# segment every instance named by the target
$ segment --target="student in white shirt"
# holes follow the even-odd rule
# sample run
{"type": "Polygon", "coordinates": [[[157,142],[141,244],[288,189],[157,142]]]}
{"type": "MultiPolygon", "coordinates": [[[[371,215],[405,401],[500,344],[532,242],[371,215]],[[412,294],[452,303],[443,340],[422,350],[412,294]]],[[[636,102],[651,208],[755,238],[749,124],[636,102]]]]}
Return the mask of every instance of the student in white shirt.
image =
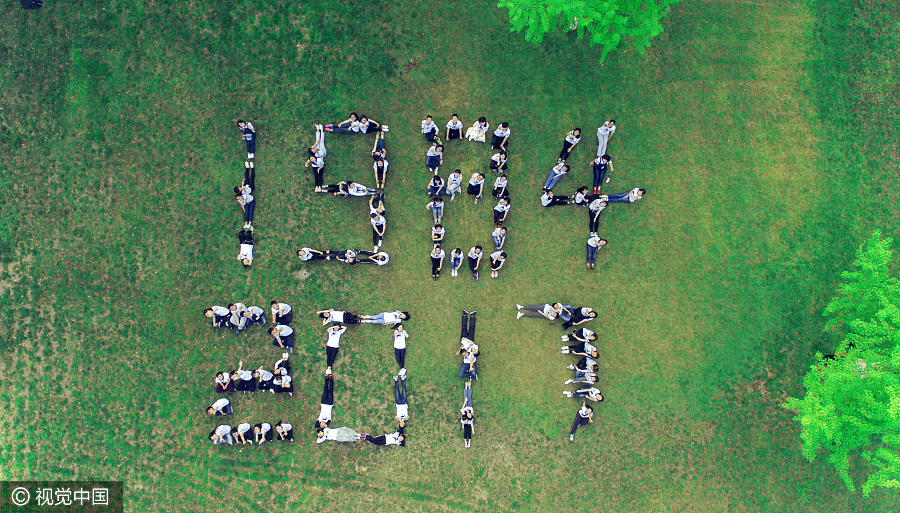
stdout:
{"type": "Polygon", "coordinates": [[[607,244],[607,241],[596,235],[591,235],[587,241],[586,246],[587,255],[586,260],[587,269],[594,269],[595,267],[596,257],[598,250],[607,244]]]}
{"type": "Polygon", "coordinates": [[[328,132],[339,133],[359,133],[360,127],[359,117],[356,112],[351,112],[349,118],[337,124],[331,123],[325,125],[324,130],[328,132]]]}
{"type": "Polygon", "coordinates": [[[225,398],[221,398],[217,400],[206,410],[208,414],[216,416],[228,415],[233,414],[233,409],[231,405],[229,400],[225,398]]]}
{"type": "Polygon", "coordinates": [[[215,445],[222,444],[226,443],[232,446],[234,441],[231,433],[233,428],[229,425],[220,425],[213,431],[209,435],[209,439],[212,440],[215,445]]]}
{"type": "Polygon", "coordinates": [[[389,254],[383,251],[377,252],[359,251],[358,254],[360,257],[357,262],[361,264],[376,264],[380,266],[386,265],[389,261],[389,254]]]}
{"type": "Polygon", "coordinates": [[[259,423],[253,426],[254,440],[257,444],[261,444],[267,441],[273,440],[273,436],[271,426],[269,423],[259,423]]]}
{"type": "Polygon", "coordinates": [[[606,154],[608,141],[616,131],[616,123],[614,119],[610,119],[600,126],[597,130],[598,147],[597,154],[598,157],[606,154]]]}
{"type": "Polygon", "coordinates": [[[505,150],[501,150],[492,156],[489,164],[489,168],[495,172],[499,173],[507,169],[508,158],[505,150]]]}
{"type": "Polygon", "coordinates": [[[236,201],[242,209],[244,221],[243,229],[250,230],[252,226],[252,222],[254,218],[255,200],[251,194],[245,194],[239,193],[235,195],[236,201]]]}
{"type": "Polygon", "coordinates": [[[450,259],[450,263],[451,277],[458,277],[458,271],[461,265],[463,258],[463,254],[460,248],[456,248],[449,254],[450,259]]]}
{"type": "Polygon", "coordinates": [[[598,335],[593,331],[589,329],[585,328],[580,328],[582,329],[577,329],[568,335],[561,336],[561,341],[567,341],[574,340],[580,342],[593,342],[598,339],[598,335]]]}
{"type": "Polygon", "coordinates": [[[263,391],[270,391],[273,387],[274,374],[266,370],[262,367],[259,368],[252,372],[252,376],[257,379],[257,386],[258,390],[263,391]]]}
{"type": "Polygon", "coordinates": [[[280,376],[276,375],[273,381],[273,388],[269,391],[273,393],[288,393],[291,397],[293,394],[293,390],[292,377],[287,374],[281,374],[280,376]]]}
{"type": "Polygon", "coordinates": [[[409,414],[407,400],[406,375],[400,376],[397,375],[393,376],[396,413],[395,417],[398,422],[404,422],[409,419],[409,414]]]}
{"type": "Polygon", "coordinates": [[[322,125],[315,125],[316,129],[315,144],[308,149],[308,158],[304,165],[305,168],[312,164],[314,175],[315,192],[322,192],[325,163],[325,159],[327,152],[324,141],[325,136],[325,132],[322,125]]]}
{"type": "Polygon", "coordinates": [[[245,161],[245,170],[243,179],[240,186],[234,188],[235,194],[250,195],[255,187],[255,172],[254,163],[252,162],[245,161]]]}
{"type": "Polygon", "coordinates": [[[356,264],[358,262],[357,257],[357,253],[366,253],[353,250],[347,249],[349,250],[326,251],[326,255],[339,261],[352,265],[356,264]]]}
{"type": "Polygon", "coordinates": [[[245,393],[252,393],[256,391],[256,383],[253,378],[252,372],[249,370],[244,370],[242,366],[242,361],[239,361],[239,367],[232,375],[232,379],[235,383],[235,390],[245,393]]]}
{"type": "Polygon", "coordinates": [[[565,174],[567,174],[570,168],[570,167],[562,162],[559,162],[552,168],[544,185],[543,188],[544,191],[551,190],[565,174]]]}
{"type": "Polygon", "coordinates": [[[236,441],[244,445],[253,443],[252,436],[250,440],[247,440],[247,435],[252,431],[252,426],[248,423],[241,423],[236,427],[232,433],[232,435],[236,441]]]}
{"type": "Polygon", "coordinates": [[[361,440],[366,436],[360,434],[348,427],[341,427],[336,429],[328,428],[324,428],[316,432],[317,439],[316,443],[322,443],[326,441],[347,442],[353,442],[361,440]]]}
{"type": "Polygon", "coordinates": [[[264,326],[267,322],[266,318],[264,314],[264,310],[256,306],[252,306],[240,313],[240,319],[237,332],[239,333],[252,325],[257,324],[264,326]]]}
{"type": "Polygon", "coordinates": [[[564,140],[563,148],[559,155],[558,162],[564,161],[568,159],[572,151],[581,139],[581,128],[576,128],[568,132],[564,140]]]}
{"type": "Polygon", "coordinates": [[[442,242],[445,235],[445,229],[441,224],[437,224],[432,227],[431,234],[432,243],[437,244],[442,242]]]}
{"type": "Polygon", "coordinates": [[[292,308],[290,305],[273,300],[270,304],[271,313],[275,324],[290,324],[292,321],[292,308]]]}
{"type": "Polygon", "coordinates": [[[582,186],[577,189],[575,194],[572,198],[573,203],[578,206],[587,207],[592,200],[597,198],[596,196],[590,195],[586,186],[582,186]]]}
{"type": "Polygon", "coordinates": [[[598,352],[596,347],[589,342],[581,342],[581,343],[568,346],[561,346],[561,354],[569,354],[581,356],[586,356],[594,359],[598,358],[598,352]]]}
{"type": "Polygon", "coordinates": [[[629,202],[633,203],[641,199],[646,192],[645,189],[635,188],[630,191],[609,195],[608,197],[602,198],[609,202],[629,202]]]}
{"type": "Polygon", "coordinates": [[[454,113],[450,121],[446,125],[447,132],[446,133],[446,140],[462,139],[461,129],[463,128],[463,123],[459,120],[458,115],[454,113]]]}
{"type": "Polygon", "coordinates": [[[389,163],[385,158],[386,152],[384,148],[384,137],[383,132],[378,132],[376,136],[375,144],[372,151],[373,160],[373,165],[376,181],[376,189],[384,190],[386,173],[388,171],[389,163]]]}
{"type": "Polygon", "coordinates": [[[433,121],[433,117],[429,115],[421,122],[422,133],[424,134],[425,140],[434,144],[439,144],[438,133],[439,131],[437,125],[433,121]]]}
{"type": "Polygon", "coordinates": [[[465,135],[468,141],[485,142],[485,136],[490,127],[490,126],[485,117],[482,116],[468,129],[465,135]]]}
{"type": "Polygon", "coordinates": [[[374,246],[373,252],[377,252],[383,243],[383,239],[386,226],[386,218],[378,213],[370,213],[370,222],[372,226],[372,238],[374,246]]]}
{"type": "Polygon", "coordinates": [[[504,174],[496,178],[493,186],[492,195],[496,198],[509,198],[508,180],[507,176],[508,175],[504,174]]]}
{"type": "Polygon", "coordinates": [[[446,193],[443,192],[445,184],[444,180],[438,175],[434,175],[429,181],[426,189],[426,193],[430,196],[439,196],[446,193]]]}
{"type": "Polygon", "coordinates": [[[252,237],[252,229],[248,230],[246,229],[238,232],[239,246],[239,253],[237,258],[245,268],[251,266],[253,261],[253,251],[255,243],[252,237]]]}
{"type": "Polygon", "coordinates": [[[510,202],[508,198],[504,197],[499,199],[499,201],[493,210],[493,217],[495,225],[502,224],[507,217],[510,209],[510,202]]]}
{"type": "Polygon", "coordinates": [[[432,145],[427,151],[425,163],[426,167],[436,175],[438,174],[439,168],[443,163],[443,156],[444,146],[439,144],[432,145]]]}
{"type": "Polygon", "coordinates": [[[552,190],[545,190],[543,194],[540,199],[542,207],[549,207],[559,205],[566,205],[571,203],[575,200],[571,200],[568,196],[556,196],[552,190]]]}
{"type": "Polygon", "coordinates": [[[383,125],[372,119],[370,119],[365,115],[361,115],[359,118],[359,132],[363,134],[374,132],[380,133],[383,132],[386,127],[387,126],[383,125]]]}
{"type": "Polygon", "coordinates": [[[447,180],[447,184],[446,193],[451,195],[450,200],[451,202],[455,200],[455,196],[462,193],[461,186],[462,182],[464,178],[460,169],[456,169],[453,173],[450,174],[447,180]]]}
{"type": "Polygon", "coordinates": [[[461,417],[460,421],[463,429],[464,443],[464,448],[470,448],[474,429],[474,409],[472,399],[472,394],[471,381],[467,381],[464,386],[464,401],[460,410],[461,417]]]}
{"type": "Polygon", "coordinates": [[[471,177],[468,183],[467,194],[475,196],[474,203],[477,204],[479,199],[482,197],[485,180],[485,175],[481,173],[475,172],[471,177]]]}
{"type": "Polygon", "coordinates": [[[250,122],[239,119],[237,120],[237,124],[242,133],[242,138],[246,141],[247,157],[249,159],[254,159],[255,155],[255,138],[256,134],[254,126],[250,122]]]}
{"type": "MultiPolygon", "coordinates": [[[[593,194],[600,194],[600,190],[603,184],[608,169],[610,171],[614,171],[611,158],[609,155],[605,154],[597,157],[591,161],[593,176],[593,194]]],[[[609,182],[608,178],[605,182],[609,182]]]]}
{"type": "Polygon", "coordinates": [[[476,246],[471,248],[467,255],[468,264],[472,272],[474,281],[478,279],[478,268],[480,264],[482,258],[484,254],[481,246],[476,246]]]}
{"type": "Polygon", "coordinates": [[[494,242],[496,250],[501,250],[505,242],[507,234],[507,228],[503,227],[500,225],[495,225],[495,229],[491,234],[492,239],[494,242]]]}
{"type": "Polygon", "coordinates": [[[596,388],[592,387],[582,387],[575,391],[564,391],[563,394],[571,398],[582,398],[589,399],[596,402],[600,402],[604,399],[600,390],[596,388]]]}
{"type": "Polygon", "coordinates": [[[324,388],[320,403],[320,412],[315,422],[315,429],[319,430],[327,427],[331,425],[334,405],[334,382],[333,375],[328,373],[325,378],[324,388]]]}
{"type": "Polygon", "coordinates": [[[558,312],[549,304],[523,305],[516,304],[518,310],[526,310],[523,312],[517,312],[517,319],[524,317],[544,317],[553,322],[558,316],[558,312]]]}
{"type": "Polygon", "coordinates": [[[284,440],[293,442],[293,432],[292,425],[281,421],[278,421],[275,426],[275,430],[280,440],[284,441],[284,440]]]}
{"type": "Polygon", "coordinates": [[[326,348],[326,362],[327,366],[326,373],[330,373],[333,364],[339,351],[341,335],[348,329],[340,324],[336,325],[331,327],[326,330],[327,337],[326,348]]]}
{"type": "Polygon", "coordinates": [[[216,374],[215,379],[216,392],[218,393],[233,392],[235,388],[235,383],[231,379],[231,373],[229,372],[221,371],[216,374]]]}
{"type": "Polygon", "coordinates": [[[571,319],[562,325],[562,329],[566,330],[573,326],[582,324],[590,321],[596,318],[597,314],[591,307],[578,307],[572,309],[573,313],[571,319]]]}
{"type": "Polygon", "coordinates": [[[593,410],[592,407],[586,405],[586,401],[584,398],[582,406],[577,413],[570,431],[570,441],[574,441],[574,436],[578,428],[592,423],[593,410]]]}
{"type": "Polygon", "coordinates": [[[381,435],[374,437],[372,435],[362,434],[361,437],[366,441],[374,445],[390,445],[405,446],[405,438],[404,429],[405,423],[401,421],[397,429],[394,433],[381,435]]]}
{"type": "Polygon", "coordinates": [[[435,225],[439,224],[441,221],[443,213],[444,203],[443,199],[439,197],[433,197],[430,202],[426,205],[426,209],[431,209],[433,216],[433,221],[435,225]]]}
{"type": "Polygon", "coordinates": [[[599,378],[595,372],[586,370],[576,370],[574,378],[566,380],[563,384],[584,384],[591,385],[596,384],[599,380],[599,378]]]}
{"type": "Polygon", "coordinates": [[[589,205],[589,210],[588,214],[589,220],[589,231],[591,236],[596,235],[599,225],[599,218],[600,214],[609,204],[601,198],[595,198],[589,205]]]}
{"type": "Polygon", "coordinates": [[[303,261],[326,260],[330,260],[330,257],[323,252],[311,248],[305,247],[297,251],[297,255],[300,260],[303,261]]]}
{"type": "Polygon", "coordinates": [[[228,327],[228,321],[231,315],[229,309],[222,306],[217,306],[215,305],[204,310],[204,315],[208,318],[212,319],[212,327],[228,327]]]}
{"type": "Polygon", "coordinates": [[[274,338],[272,342],[274,346],[284,349],[288,349],[288,351],[292,351],[295,340],[295,335],[293,330],[290,326],[280,324],[273,327],[268,331],[274,338]]]}
{"type": "Polygon", "coordinates": [[[490,255],[491,263],[491,278],[497,278],[499,274],[499,270],[502,268],[506,261],[507,255],[504,251],[498,250],[490,255]]]}
{"type": "Polygon", "coordinates": [[[359,197],[369,195],[375,195],[377,191],[362,184],[348,180],[347,185],[347,191],[346,191],[349,195],[359,197]]]}
{"type": "Polygon", "coordinates": [[[319,317],[323,319],[322,325],[324,326],[330,323],[352,325],[359,323],[362,316],[356,314],[351,312],[332,309],[327,309],[316,312],[319,317]]]}
{"type": "Polygon", "coordinates": [[[439,278],[439,274],[441,270],[444,258],[446,256],[444,251],[439,244],[435,244],[433,249],[430,254],[432,265],[432,276],[435,281],[439,278]]]}
{"type": "Polygon", "coordinates": [[[491,143],[492,149],[503,149],[508,150],[508,140],[511,133],[508,122],[503,122],[494,132],[491,143]]]}
{"type": "Polygon", "coordinates": [[[397,324],[393,334],[393,344],[395,355],[395,360],[400,368],[399,375],[405,379],[406,372],[405,363],[405,358],[407,342],[409,335],[407,331],[404,328],[402,324],[397,324]]]}

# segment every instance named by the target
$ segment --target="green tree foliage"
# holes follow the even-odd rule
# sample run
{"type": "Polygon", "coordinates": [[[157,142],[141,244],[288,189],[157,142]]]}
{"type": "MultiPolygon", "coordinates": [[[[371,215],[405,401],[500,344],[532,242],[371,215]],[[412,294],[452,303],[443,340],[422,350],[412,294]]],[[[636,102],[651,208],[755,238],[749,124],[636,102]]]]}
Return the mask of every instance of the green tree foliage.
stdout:
{"type": "Polygon", "coordinates": [[[498,7],[508,9],[513,31],[520,32],[524,30],[526,40],[530,42],[541,42],[545,33],[555,32],[561,28],[576,31],[579,40],[588,32],[591,46],[598,44],[603,46],[601,61],[613,50],[617,48],[623,37],[632,38],[639,52],[643,52],[650,44],[650,39],[664,31],[660,21],[668,12],[671,5],[680,0],[499,0],[498,7]]]}
{"type": "Polygon", "coordinates": [[[801,424],[804,456],[811,462],[823,451],[849,489],[855,491],[854,474],[863,478],[862,491],[867,497],[875,487],[900,488],[900,282],[892,276],[888,267],[893,257],[890,238],[883,239],[879,231],[875,231],[869,240],[863,243],[853,264],[857,270],[844,273],[840,293],[825,309],[825,315],[831,316],[828,327],[844,324],[847,332],[831,359],[817,353],[816,360],[803,380],[806,391],[804,398],[791,398],[784,406],[797,412],[795,419],[801,424]]]}

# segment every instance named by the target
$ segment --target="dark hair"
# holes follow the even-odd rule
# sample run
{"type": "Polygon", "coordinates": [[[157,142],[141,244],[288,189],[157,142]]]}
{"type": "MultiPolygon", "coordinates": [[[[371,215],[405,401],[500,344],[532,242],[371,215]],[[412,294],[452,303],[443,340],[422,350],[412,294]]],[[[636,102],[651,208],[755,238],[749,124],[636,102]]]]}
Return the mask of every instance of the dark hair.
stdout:
{"type": "Polygon", "coordinates": [[[435,228],[439,228],[437,227],[443,228],[441,224],[439,223],[438,223],[434,225],[435,228]]]}
{"type": "Polygon", "coordinates": [[[572,132],[576,131],[581,132],[581,128],[579,127],[576,128],[572,130],[574,131],[572,132]]]}
{"type": "Polygon", "coordinates": [[[591,406],[587,405],[584,406],[588,409],[592,412],[593,412],[593,408],[591,406]]]}
{"type": "Polygon", "coordinates": [[[224,371],[219,371],[216,373],[216,377],[217,377],[221,374],[224,374],[224,371]]]}
{"type": "Polygon", "coordinates": [[[359,119],[365,118],[368,119],[368,118],[369,117],[364,114],[363,114],[359,116],[359,119]]]}
{"type": "Polygon", "coordinates": [[[443,202],[443,199],[442,198],[438,196],[439,197],[435,197],[434,196],[433,201],[438,201],[443,202]]]}
{"type": "Polygon", "coordinates": [[[476,244],[475,249],[479,249],[479,250],[483,248],[479,245],[477,245],[476,244]]]}
{"type": "Polygon", "coordinates": [[[605,245],[609,243],[608,242],[606,239],[602,239],[601,237],[600,242],[603,244],[601,245],[605,245]]]}
{"type": "Polygon", "coordinates": [[[435,147],[437,148],[444,149],[444,146],[440,144],[439,144],[435,147]]]}
{"type": "Polygon", "coordinates": [[[597,364],[593,364],[591,368],[593,372],[595,372],[599,370],[599,366],[597,364]]]}
{"type": "Polygon", "coordinates": [[[502,258],[506,258],[507,256],[508,255],[504,252],[501,252],[500,257],[502,258]]]}
{"type": "Polygon", "coordinates": [[[241,194],[241,188],[239,186],[235,186],[237,187],[234,187],[234,191],[236,194],[237,195],[241,194]]]}
{"type": "Polygon", "coordinates": [[[614,124],[616,123],[615,119],[609,119],[608,121],[614,124]]]}
{"type": "Polygon", "coordinates": [[[244,196],[239,192],[235,194],[235,198],[240,198],[244,196]]]}
{"type": "Polygon", "coordinates": [[[601,159],[604,159],[609,161],[611,160],[611,156],[609,154],[605,154],[601,156],[601,159]]]}
{"type": "MultiPolygon", "coordinates": [[[[317,429],[316,432],[316,436],[318,439],[318,436],[325,432],[321,429],[317,429]]],[[[320,423],[319,423],[320,425],[322,424],[320,423]]]]}
{"type": "Polygon", "coordinates": [[[502,173],[501,178],[507,178],[509,177],[505,174],[503,174],[502,173]]]}
{"type": "Polygon", "coordinates": [[[457,169],[453,172],[457,172],[462,173],[461,169],[457,169]]]}
{"type": "Polygon", "coordinates": [[[599,382],[599,378],[598,376],[594,376],[590,379],[592,379],[592,383],[596,383],[599,382]]]}
{"type": "Polygon", "coordinates": [[[588,313],[588,316],[592,316],[590,317],[595,318],[597,316],[597,312],[592,310],[592,311],[588,313]]]}
{"type": "Polygon", "coordinates": [[[568,165],[563,165],[563,168],[561,168],[567,171],[570,170],[570,166],[568,165]]]}
{"type": "Polygon", "coordinates": [[[577,189],[576,192],[580,192],[585,191],[585,192],[589,189],[585,186],[582,186],[577,189]]]}
{"type": "Polygon", "coordinates": [[[272,300],[270,304],[270,305],[274,305],[278,303],[278,301],[274,300],[272,300]]]}
{"type": "Polygon", "coordinates": [[[355,118],[359,119],[359,115],[355,112],[351,112],[350,115],[350,117],[357,117],[355,118]]]}
{"type": "Polygon", "coordinates": [[[207,308],[203,310],[203,313],[206,314],[208,312],[210,312],[214,310],[211,308],[207,308]]]}
{"type": "Polygon", "coordinates": [[[229,304],[227,308],[230,310],[233,306],[236,306],[233,303],[231,304],[229,304]]]}
{"type": "Polygon", "coordinates": [[[509,127],[509,123],[507,122],[502,122],[501,125],[502,128],[507,128],[509,127]]]}
{"type": "Polygon", "coordinates": [[[252,259],[250,264],[244,263],[243,260],[241,262],[244,268],[246,268],[251,267],[252,263],[252,259]]]}
{"type": "Polygon", "coordinates": [[[237,122],[237,124],[244,123],[246,122],[242,119],[238,119],[237,122]]]}
{"type": "Polygon", "coordinates": [[[326,318],[328,317],[328,313],[324,312],[318,314],[320,318],[326,318]]]}
{"type": "Polygon", "coordinates": [[[404,317],[404,320],[408,320],[411,318],[411,314],[409,312],[401,311],[401,313],[404,317]]]}
{"type": "Polygon", "coordinates": [[[426,115],[426,119],[431,118],[433,117],[430,115],[426,115]]]}
{"type": "Polygon", "coordinates": [[[482,116],[478,118],[478,120],[479,122],[484,123],[487,121],[485,117],[483,116],[482,116]]]}
{"type": "Polygon", "coordinates": [[[638,192],[642,194],[642,195],[646,193],[646,190],[644,189],[637,189],[640,191],[638,192]]]}
{"type": "Polygon", "coordinates": [[[214,428],[209,434],[207,438],[210,439],[211,439],[216,435],[216,431],[214,428]]]}
{"type": "Polygon", "coordinates": [[[271,329],[270,327],[269,334],[274,335],[274,332],[276,328],[274,325],[271,329]]]}
{"type": "Polygon", "coordinates": [[[608,201],[601,201],[600,205],[604,207],[608,206],[608,201]]]}
{"type": "Polygon", "coordinates": [[[307,150],[310,157],[314,157],[316,153],[316,151],[311,148],[310,148],[307,150]]]}
{"type": "Polygon", "coordinates": [[[458,115],[459,114],[455,113],[451,115],[454,116],[458,117],[458,115]]]}
{"type": "Polygon", "coordinates": [[[439,243],[434,245],[434,249],[441,249],[441,245],[439,243]]]}
{"type": "Polygon", "coordinates": [[[499,152],[499,154],[504,155],[508,154],[507,153],[504,149],[501,149],[499,152]]]}
{"type": "Polygon", "coordinates": [[[402,327],[402,323],[398,322],[399,323],[395,323],[392,327],[392,329],[396,329],[402,327]]]}
{"type": "Polygon", "coordinates": [[[370,217],[373,218],[373,219],[378,217],[379,216],[378,214],[373,212],[374,213],[371,213],[370,217]]]}

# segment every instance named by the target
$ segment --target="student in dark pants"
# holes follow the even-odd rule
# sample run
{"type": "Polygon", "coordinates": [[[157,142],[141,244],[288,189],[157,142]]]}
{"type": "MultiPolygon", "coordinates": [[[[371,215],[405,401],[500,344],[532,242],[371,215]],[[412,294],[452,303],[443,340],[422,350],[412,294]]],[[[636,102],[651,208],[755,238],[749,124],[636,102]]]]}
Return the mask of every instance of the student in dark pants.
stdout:
{"type": "Polygon", "coordinates": [[[339,351],[341,335],[347,330],[346,326],[340,324],[336,324],[326,330],[328,338],[326,345],[326,362],[327,366],[326,370],[326,374],[331,374],[331,368],[339,351]]]}
{"type": "Polygon", "coordinates": [[[250,122],[239,119],[237,122],[238,127],[242,132],[242,137],[245,141],[248,155],[248,159],[255,159],[255,144],[256,134],[254,126],[250,122]]]}
{"type": "MultiPolygon", "coordinates": [[[[463,378],[477,379],[477,357],[474,350],[470,351],[464,349],[459,352],[464,357],[460,369],[459,376],[463,378]]],[[[469,312],[464,310],[461,319],[461,340],[465,339],[474,344],[476,321],[476,312],[469,312]]]]}
{"type": "Polygon", "coordinates": [[[472,272],[474,281],[478,279],[478,269],[481,260],[484,254],[481,246],[476,246],[471,248],[467,255],[468,264],[472,272]]]}
{"type": "Polygon", "coordinates": [[[394,389],[396,412],[395,418],[400,422],[404,422],[409,419],[407,399],[406,376],[395,375],[393,376],[394,384],[394,389]]]}
{"type": "Polygon", "coordinates": [[[598,230],[600,213],[605,209],[608,203],[598,198],[592,201],[589,206],[589,227],[590,235],[592,236],[596,235],[598,230]]]}
{"type": "Polygon", "coordinates": [[[292,425],[287,423],[283,423],[282,421],[278,421],[275,426],[275,430],[280,440],[293,442],[293,432],[292,425]]]}
{"type": "Polygon", "coordinates": [[[243,179],[240,186],[234,188],[235,194],[241,194],[250,195],[255,188],[255,170],[254,163],[252,162],[245,161],[245,170],[243,179]]]}
{"type": "Polygon", "coordinates": [[[596,235],[592,235],[587,241],[586,246],[586,265],[587,269],[594,269],[595,267],[596,257],[598,250],[607,244],[607,241],[596,235]]]}
{"type": "Polygon", "coordinates": [[[593,410],[591,406],[586,405],[586,400],[583,399],[583,403],[575,418],[570,431],[570,441],[574,441],[574,436],[578,428],[592,423],[593,410]]]}
{"type": "Polygon", "coordinates": [[[567,160],[575,146],[577,145],[581,138],[581,128],[576,128],[568,132],[564,140],[563,148],[559,155],[558,160],[559,162],[567,160]]]}
{"type": "Polygon", "coordinates": [[[442,268],[443,261],[446,255],[445,251],[441,247],[439,244],[435,244],[433,250],[430,254],[432,265],[432,276],[435,281],[439,278],[439,275],[442,268]]]}
{"type": "Polygon", "coordinates": [[[492,149],[503,149],[508,151],[508,140],[510,135],[509,122],[502,122],[498,128],[495,131],[492,137],[491,145],[492,149]]]}
{"type": "Polygon", "coordinates": [[[406,372],[405,365],[405,359],[407,340],[409,336],[408,332],[404,328],[402,324],[397,324],[394,333],[394,342],[395,360],[400,368],[399,375],[405,376],[406,372]]]}
{"type": "Polygon", "coordinates": [[[404,422],[400,422],[397,431],[391,434],[385,434],[373,437],[372,435],[362,434],[361,438],[374,445],[390,445],[405,446],[404,422]]]}
{"type": "Polygon", "coordinates": [[[611,158],[607,153],[592,160],[593,182],[593,194],[600,194],[600,190],[604,182],[604,178],[607,172],[607,167],[611,172],[613,169],[611,158]]]}
{"type": "Polygon", "coordinates": [[[573,309],[573,313],[571,319],[563,324],[562,329],[567,330],[573,326],[588,322],[596,318],[597,314],[591,307],[579,307],[573,309]]]}
{"type": "Polygon", "coordinates": [[[333,374],[327,373],[325,379],[324,388],[320,403],[320,413],[316,421],[314,426],[316,430],[322,429],[331,424],[334,405],[334,383],[333,374]]]}
{"type": "Polygon", "coordinates": [[[273,320],[275,324],[290,324],[292,320],[292,309],[290,305],[273,300],[270,304],[273,320]]]}

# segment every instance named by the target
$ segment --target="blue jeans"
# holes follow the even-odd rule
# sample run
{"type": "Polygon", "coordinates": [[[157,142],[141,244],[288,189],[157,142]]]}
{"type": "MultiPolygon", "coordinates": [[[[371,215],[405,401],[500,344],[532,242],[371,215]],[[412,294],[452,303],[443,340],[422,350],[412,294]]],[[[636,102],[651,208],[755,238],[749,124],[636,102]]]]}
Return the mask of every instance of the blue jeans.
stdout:
{"type": "Polygon", "coordinates": [[[246,204],[244,210],[244,219],[245,223],[253,222],[253,217],[255,206],[255,198],[254,200],[246,204]]]}
{"type": "Polygon", "coordinates": [[[459,376],[463,378],[475,378],[477,375],[477,361],[473,363],[473,367],[471,371],[469,371],[469,365],[465,363],[461,364],[460,373],[459,371],[459,376]]]}
{"type": "Polygon", "coordinates": [[[446,194],[444,191],[443,186],[438,186],[430,185],[428,189],[428,195],[431,196],[442,196],[446,194]]]}
{"type": "Polygon", "coordinates": [[[631,191],[609,195],[607,201],[610,202],[630,202],[628,197],[631,191]]]}
{"type": "Polygon", "coordinates": [[[332,133],[357,133],[349,129],[351,122],[347,122],[342,124],[332,126],[332,133]]]}
{"type": "MultiPolygon", "coordinates": [[[[596,257],[599,247],[600,246],[591,246],[590,244],[586,244],[587,255],[586,259],[586,263],[591,264],[595,264],[596,257]]],[[[567,321],[570,319],[563,319],[567,321]]]]}
{"type": "Polygon", "coordinates": [[[494,242],[495,246],[496,249],[500,249],[503,241],[505,240],[505,236],[501,235],[500,237],[492,235],[492,238],[494,242]]]}
{"type": "Polygon", "coordinates": [[[423,132],[426,141],[431,142],[436,142],[436,137],[438,132],[437,128],[433,128],[428,132],[423,132]]]}
{"type": "Polygon", "coordinates": [[[596,189],[600,188],[602,186],[608,164],[592,164],[593,176],[593,188],[596,189]]]}
{"type": "Polygon", "coordinates": [[[451,270],[457,270],[461,266],[462,258],[463,257],[459,257],[457,258],[451,258],[450,262],[450,266],[451,270]]]}
{"type": "Polygon", "coordinates": [[[434,173],[438,168],[440,164],[441,158],[440,156],[426,156],[426,160],[425,165],[434,173]]]}
{"type": "Polygon", "coordinates": [[[256,135],[253,131],[248,128],[243,128],[243,137],[246,141],[247,153],[255,153],[255,141],[256,135]]]}
{"type": "Polygon", "coordinates": [[[553,171],[551,171],[544,185],[544,189],[552,189],[556,184],[564,175],[558,175],[553,171]]]}
{"type": "Polygon", "coordinates": [[[432,206],[431,208],[433,215],[433,217],[438,218],[442,218],[443,206],[432,206]]]}

